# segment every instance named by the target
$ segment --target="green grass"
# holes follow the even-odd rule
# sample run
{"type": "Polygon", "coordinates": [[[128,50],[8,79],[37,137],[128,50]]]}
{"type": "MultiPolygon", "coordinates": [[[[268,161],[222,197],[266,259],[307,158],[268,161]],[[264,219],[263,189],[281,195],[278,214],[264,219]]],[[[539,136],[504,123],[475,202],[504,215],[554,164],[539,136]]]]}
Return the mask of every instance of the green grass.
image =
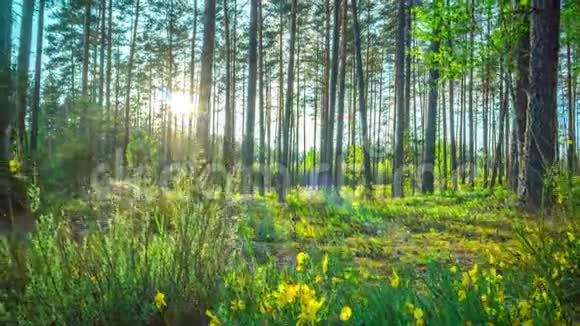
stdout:
{"type": "Polygon", "coordinates": [[[238,197],[208,199],[191,183],[183,182],[169,192],[150,187],[130,196],[125,195],[104,200],[77,200],[62,203],[59,208],[47,209],[28,245],[5,240],[0,250],[0,259],[6,268],[1,273],[0,320],[17,321],[22,325],[79,324],[120,324],[179,325],[206,322],[211,315],[214,324],[235,325],[339,324],[372,325],[450,325],[467,324],[538,325],[576,323],[580,315],[575,307],[580,297],[578,262],[580,258],[580,235],[573,210],[556,210],[546,217],[524,214],[508,191],[447,193],[393,199],[383,196],[383,187],[376,190],[373,201],[365,201],[361,191],[342,190],[342,200],[310,190],[296,189],[289,195],[287,205],[278,205],[275,194],[250,199],[238,197]]]}

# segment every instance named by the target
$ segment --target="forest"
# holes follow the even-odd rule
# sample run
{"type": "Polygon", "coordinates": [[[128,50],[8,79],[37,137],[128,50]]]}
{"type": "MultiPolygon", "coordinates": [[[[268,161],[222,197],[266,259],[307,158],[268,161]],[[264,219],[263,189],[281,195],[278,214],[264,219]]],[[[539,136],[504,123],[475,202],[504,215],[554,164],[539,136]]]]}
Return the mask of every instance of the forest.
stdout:
{"type": "Polygon", "coordinates": [[[578,121],[580,117],[580,1],[567,0],[0,0],[0,325],[515,325],[576,325],[580,324],[580,177],[578,121]]]}

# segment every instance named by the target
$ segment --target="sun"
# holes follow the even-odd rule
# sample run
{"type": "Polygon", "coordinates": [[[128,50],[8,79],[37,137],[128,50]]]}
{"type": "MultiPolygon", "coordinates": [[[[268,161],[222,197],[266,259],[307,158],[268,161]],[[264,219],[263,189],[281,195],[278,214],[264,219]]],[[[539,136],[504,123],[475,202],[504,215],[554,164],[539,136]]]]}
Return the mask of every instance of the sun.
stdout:
{"type": "Polygon", "coordinates": [[[190,114],[193,110],[194,106],[189,95],[182,92],[175,92],[170,95],[169,106],[173,113],[179,116],[184,116],[190,114]]]}

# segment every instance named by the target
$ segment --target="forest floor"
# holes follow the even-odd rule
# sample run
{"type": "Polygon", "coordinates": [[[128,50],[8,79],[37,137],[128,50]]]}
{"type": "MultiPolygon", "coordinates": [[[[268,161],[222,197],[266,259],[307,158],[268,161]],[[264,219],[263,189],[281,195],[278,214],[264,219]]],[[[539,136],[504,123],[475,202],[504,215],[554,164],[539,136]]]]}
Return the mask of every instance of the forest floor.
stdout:
{"type": "Polygon", "coordinates": [[[342,189],[341,200],[312,189],[296,189],[290,193],[286,204],[278,204],[275,192],[265,196],[225,198],[203,194],[186,184],[163,190],[156,187],[126,188],[116,198],[67,200],[43,212],[26,253],[24,270],[4,245],[0,257],[9,267],[1,273],[3,284],[12,284],[0,292],[0,320],[19,320],[26,324],[121,324],[184,325],[197,324],[222,325],[354,324],[359,325],[439,325],[480,324],[519,325],[570,324],[580,321],[577,303],[580,298],[580,234],[578,226],[578,186],[567,200],[569,205],[542,215],[525,213],[510,190],[498,189],[492,194],[487,191],[463,191],[391,199],[388,189],[376,188],[372,200],[365,199],[361,190],[342,189]]]}

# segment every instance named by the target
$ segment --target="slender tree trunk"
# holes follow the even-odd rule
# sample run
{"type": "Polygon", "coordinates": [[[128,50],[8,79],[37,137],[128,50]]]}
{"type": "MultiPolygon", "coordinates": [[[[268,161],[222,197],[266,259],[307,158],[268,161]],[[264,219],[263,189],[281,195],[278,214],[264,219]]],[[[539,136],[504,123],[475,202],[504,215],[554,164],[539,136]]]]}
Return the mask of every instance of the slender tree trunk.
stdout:
{"type": "Polygon", "coordinates": [[[352,11],[353,21],[352,25],[354,42],[354,47],[356,59],[357,82],[359,97],[359,103],[361,123],[363,148],[363,159],[366,194],[367,198],[371,198],[372,194],[372,186],[370,160],[370,144],[368,136],[367,115],[367,111],[365,95],[364,77],[360,44],[360,38],[358,17],[356,0],[352,0],[352,11]]]}
{"type": "Polygon", "coordinates": [[[572,83],[572,71],[571,58],[570,41],[568,35],[566,46],[567,73],[568,103],[568,139],[567,143],[568,147],[568,166],[570,178],[575,174],[576,162],[575,142],[576,136],[575,109],[573,92],[572,83]]]}
{"type": "Polygon", "coordinates": [[[337,194],[340,195],[340,191],[342,184],[343,145],[344,112],[345,100],[345,89],[347,49],[347,12],[348,4],[346,0],[342,4],[342,17],[341,22],[342,36],[340,48],[340,64],[339,87],[338,101],[337,124],[337,132],[335,166],[334,171],[335,173],[334,184],[337,194]]]}
{"type": "Polygon", "coordinates": [[[98,99],[98,103],[101,108],[103,106],[104,96],[104,82],[105,52],[106,28],[106,0],[101,0],[101,10],[100,25],[101,31],[99,49],[99,70],[98,99]]]}
{"type": "Polygon", "coordinates": [[[452,78],[449,82],[449,114],[450,136],[450,146],[451,154],[450,152],[451,174],[453,187],[453,191],[458,191],[457,163],[455,130],[454,97],[454,81],[452,78]]]}
{"type": "Polygon", "coordinates": [[[335,183],[332,182],[333,158],[333,148],[334,144],[333,140],[336,103],[336,95],[338,71],[340,28],[340,14],[341,0],[334,0],[334,13],[333,36],[332,53],[331,70],[329,90],[330,97],[329,100],[329,105],[327,115],[327,126],[325,138],[326,148],[322,149],[325,151],[325,160],[328,167],[325,171],[325,186],[329,187],[335,183]]]}
{"type": "MultiPolygon", "coordinates": [[[[12,49],[12,0],[0,1],[0,182],[6,186],[0,192],[0,209],[4,210],[9,205],[10,187],[11,183],[9,181],[10,172],[9,168],[10,154],[10,126],[13,115],[12,105],[10,100],[12,88],[11,53],[12,49]]],[[[6,211],[1,213],[7,213],[6,211]]]]}
{"type": "Polygon", "coordinates": [[[224,12],[225,45],[225,62],[226,68],[225,91],[225,108],[224,106],[225,114],[224,134],[223,145],[223,160],[226,170],[230,173],[232,172],[234,163],[233,161],[234,145],[233,113],[233,108],[231,102],[230,85],[231,79],[231,62],[230,45],[229,38],[230,40],[229,19],[228,0],[223,0],[224,12]]]}
{"type": "Polygon", "coordinates": [[[405,0],[399,0],[398,19],[398,30],[396,42],[396,73],[397,111],[396,143],[394,161],[394,166],[393,197],[404,197],[403,186],[404,139],[405,129],[405,103],[404,88],[405,38],[405,15],[405,0]]]}
{"type": "Polygon", "coordinates": [[[472,189],[474,187],[476,168],[477,170],[477,163],[475,153],[475,128],[474,111],[473,98],[474,70],[473,66],[474,56],[474,42],[475,20],[475,7],[474,0],[471,0],[471,18],[472,20],[470,30],[470,66],[471,64],[469,75],[469,100],[468,104],[469,126],[469,180],[469,184],[472,189]]]}
{"type": "Polygon", "coordinates": [[[21,21],[20,26],[20,43],[18,53],[17,81],[18,85],[16,90],[17,120],[18,149],[21,155],[25,153],[27,145],[26,142],[26,129],[25,120],[27,108],[28,80],[31,43],[33,13],[34,11],[34,0],[23,0],[21,21]]]}
{"type": "Polygon", "coordinates": [[[213,55],[215,39],[214,37],[215,31],[216,0],[205,0],[204,19],[204,34],[201,57],[201,67],[199,88],[198,109],[198,117],[196,125],[196,129],[197,139],[201,146],[202,157],[206,158],[206,163],[209,162],[210,147],[209,138],[209,110],[211,94],[211,87],[213,83],[213,55]]]}
{"type": "Polygon", "coordinates": [[[279,176],[279,187],[278,198],[280,202],[285,202],[288,189],[289,179],[288,170],[289,172],[289,152],[290,148],[289,137],[291,115],[292,107],[294,76],[294,62],[295,42],[296,32],[297,0],[291,0],[291,25],[290,34],[289,55],[287,75],[287,86],[283,124],[283,144],[282,156],[279,162],[278,170],[279,176]]]}
{"type": "MultiPolygon", "coordinates": [[[[197,32],[197,27],[198,5],[197,0],[194,0],[193,7],[194,7],[193,20],[193,25],[191,49],[190,70],[190,99],[191,103],[194,103],[195,73],[195,67],[196,61],[195,56],[197,32]]],[[[225,34],[226,52],[226,66],[227,70],[226,77],[226,104],[225,108],[226,124],[230,113],[229,98],[230,93],[229,90],[231,78],[230,74],[229,33],[229,16],[227,8],[227,4],[224,3],[225,22],[226,36],[225,34]]],[[[189,112],[188,133],[188,152],[192,152],[193,138],[193,126],[194,112],[189,112]]],[[[226,141],[226,137],[224,133],[224,142],[226,141]]],[[[225,164],[226,168],[229,165],[225,164]]],[[[225,154],[224,156],[224,162],[225,160],[225,154]]]]}
{"type": "Polygon", "coordinates": [[[123,149],[123,177],[127,176],[128,169],[127,152],[129,142],[130,126],[130,99],[132,83],[132,71],[134,59],[136,41],[138,25],[140,10],[140,0],[137,0],[135,7],[135,19],[133,23],[133,27],[129,55],[129,59],[127,77],[127,82],[125,104],[125,119],[123,149]]]}
{"type": "MultiPolygon", "coordinates": [[[[499,129],[499,140],[496,144],[494,161],[491,178],[490,189],[493,190],[495,186],[499,171],[501,173],[503,155],[502,144],[502,140],[504,136],[504,124],[506,119],[507,113],[507,97],[503,94],[503,90],[502,81],[504,76],[500,72],[500,106],[499,129]]],[[[501,176],[498,181],[501,185],[501,176]]],[[[502,67],[500,69],[503,73],[503,66],[501,63],[502,67]]]]}
{"type": "Polygon", "coordinates": [[[323,86],[321,112],[321,125],[320,148],[320,177],[319,179],[322,187],[327,187],[328,183],[328,171],[329,169],[326,155],[327,153],[327,138],[329,102],[329,84],[330,62],[330,4],[329,0],[325,0],[326,21],[325,36],[325,51],[323,75],[323,86]]]}
{"type": "Polygon", "coordinates": [[[31,134],[30,149],[32,154],[36,153],[38,141],[38,124],[40,100],[40,86],[41,80],[42,58],[43,42],[44,18],[45,0],[39,0],[39,8],[37,28],[35,71],[32,105],[31,124],[31,134]]]}
{"type": "Polygon", "coordinates": [[[259,19],[259,83],[260,87],[259,94],[259,116],[260,134],[259,157],[260,168],[258,177],[259,183],[259,192],[262,197],[265,193],[265,156],[266,146],[265,142],[264,99],[264,62],[263,39],[263,24],[262,5],[262,1],[259,0],[259,19]]]}
{"type": "Polygon", "coordinates": [[[250,13],[249,46],[248,83],[248,90],[246,122],[246,131],[243,146],[242,187],[242,192],[246,194],[252,193],[253,189],[253,173],[254,151],[254,132],[255,118],[257,71],[257,32],[258,0],[251,0],[250,13]]]}
{"type": "Polygon", "coordinates": [[[556,143],[555,135],[556,93],[559,42],[560,12],[560,0],[534,0],[532,4],[533,8],[531,24],[532,28],[530,50],[530,74],[528,118],[526,133],[526,143],[528,151],[526,188],[527,192],[525,197],[527,208],[533,211],[539,208],[552,206],[553,202],[551,187],[544,184],[546,174],[554,162],[556,143]]]}
{"type": "MultiPolygon", "coordinates": [[[[435,151],[436,133],[437,107],[437,95],[439,76],[439,72],[437,68],[433,67],[429,69],[429,101],[427,111],[427,117],[426,130],[424,140],[423,167],[422,178],[422,193],[432,193],[434,189],[434,171],[435,151]]],[[[436,40],[431,41],[430,49],[431,53],[439,53],[439,41],[436,40]]],[[[437,36],[438,32],[435,33],[437,36]]]]}
{"type": "Polygon", "coordinates": [[[105,145],[106,153],[109,153],[105,156],[108,156],[112,152],[111,145],[111,133],[112,129],[110,128],[111,122],[111,93],[112,71],[112,45],[112,28],[113,6],[113,0],[109,0],[108,7],[108,17],[107,40],[107,60],[106,83],[106,96],[105,100],[106,110],[106,122],[105,145]]]}
{"type": "MultiPolygon", "coordinates": [[[[91,0],[85,0],[84,26],[83,37],[83,50],[82,73],[82,79],[81,83],[82,91],[82,96],[84,101],[88,100],[88,80],[89,60],[90,52],[89,54],[90,42],[90,35],[91,13],[91,0]]],[[[84,123],[81,123],[81,128],[88,127],[87,122],[88,109],[86,106],[83,115],[84,115],[83,119],[84,123]]]]}

